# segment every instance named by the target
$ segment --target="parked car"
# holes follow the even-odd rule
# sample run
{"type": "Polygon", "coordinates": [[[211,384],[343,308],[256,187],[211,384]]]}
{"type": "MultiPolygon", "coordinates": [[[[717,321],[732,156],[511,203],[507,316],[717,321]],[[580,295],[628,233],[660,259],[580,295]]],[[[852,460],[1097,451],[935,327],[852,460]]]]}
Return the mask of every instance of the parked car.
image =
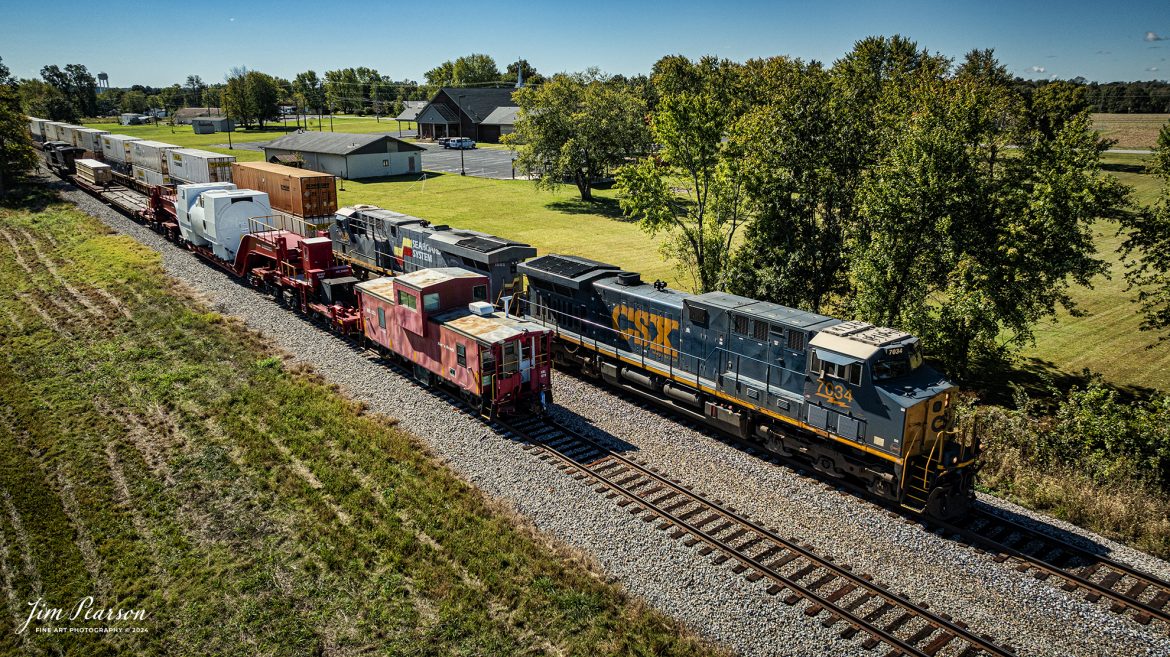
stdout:
{"type": "Polygon", "coordinates": [[[451,140],[453,138],[451,137],[440,137],[435,141],[440,145],[446,147],[447,142],[451,140]]]}
{"type": "Polygon", "coordinates": [[[467,137],[457,137],[449,139],[444,145],[444,148],[461,150],[470,149],[476,149],[476,142],[467,137]]]}

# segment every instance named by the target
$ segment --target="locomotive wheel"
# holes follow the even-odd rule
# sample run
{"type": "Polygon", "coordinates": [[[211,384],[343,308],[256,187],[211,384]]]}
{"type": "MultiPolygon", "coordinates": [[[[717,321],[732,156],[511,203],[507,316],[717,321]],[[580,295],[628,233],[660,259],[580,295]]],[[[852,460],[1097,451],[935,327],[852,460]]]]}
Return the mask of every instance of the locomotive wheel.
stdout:
{"type": "Polygon", "coordinates": [[[962,515],[965,510],[965,505],[959,502],[953,498],[952,491],[949,486],[941,486],[933,489],[929,496],[926,509],[928,515],[944,520],[949,520],[962,515]]]}

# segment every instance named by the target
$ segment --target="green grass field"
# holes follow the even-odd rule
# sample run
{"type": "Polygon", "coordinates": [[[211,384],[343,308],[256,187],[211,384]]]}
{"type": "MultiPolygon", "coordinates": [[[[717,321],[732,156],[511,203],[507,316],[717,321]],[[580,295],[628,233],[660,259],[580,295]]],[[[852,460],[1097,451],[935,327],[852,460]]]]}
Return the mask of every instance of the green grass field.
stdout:
{"type": "Polygon", "coordinates": [[[571,553],[538,535],[454,475],[387,417],[373,416],[268,350],[259,336],[202,306],[163,274],[157,254],[62,203],[48,206],[0,209],[0,582],[9,612],[0,615],[0,654],[151,655],[613,655],[718,654],[666,618],[627,596],[571,553]],[[98,606],[145,610],[146,619],[131,623],[51,622],[47,625],[145,627],[136,634],[48,634],[15,632],[34,599],[69,608],[90,594],[98,606]]]}
{"type": "Polygon", "coordinates": [[[1170,114],[1108,114],[1100,113],[1093,115],[1095,128],[1105,137],[1116,140],[1116,148],[1123,149],[1151,149],[1156,145],[1158,133],[1161,128],[1170,118],[1170,114]]]}

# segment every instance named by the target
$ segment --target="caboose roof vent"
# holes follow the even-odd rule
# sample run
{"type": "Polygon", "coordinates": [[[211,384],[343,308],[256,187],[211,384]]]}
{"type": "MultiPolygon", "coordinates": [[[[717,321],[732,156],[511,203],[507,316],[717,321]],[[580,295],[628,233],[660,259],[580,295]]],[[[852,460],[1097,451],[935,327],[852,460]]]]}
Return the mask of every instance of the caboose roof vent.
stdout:
{"type": "Polygon", "coordinates": [[[486,317],[491,316],[495,311],[495,307],[490,303],[482,301],[477,301],[469,303],[469,310],[476,315],[486,317]]]}

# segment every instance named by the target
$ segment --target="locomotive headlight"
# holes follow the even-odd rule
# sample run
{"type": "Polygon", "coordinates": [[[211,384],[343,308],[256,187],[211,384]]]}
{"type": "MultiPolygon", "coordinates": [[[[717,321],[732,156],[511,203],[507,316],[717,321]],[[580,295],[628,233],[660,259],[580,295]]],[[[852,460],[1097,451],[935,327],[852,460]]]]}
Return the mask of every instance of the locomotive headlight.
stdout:
{"type": "Polygon", "coordinates": [[[952,457],[952,465],[958,464],[957,463],[957,455],[956,457],[952,457]]]}

